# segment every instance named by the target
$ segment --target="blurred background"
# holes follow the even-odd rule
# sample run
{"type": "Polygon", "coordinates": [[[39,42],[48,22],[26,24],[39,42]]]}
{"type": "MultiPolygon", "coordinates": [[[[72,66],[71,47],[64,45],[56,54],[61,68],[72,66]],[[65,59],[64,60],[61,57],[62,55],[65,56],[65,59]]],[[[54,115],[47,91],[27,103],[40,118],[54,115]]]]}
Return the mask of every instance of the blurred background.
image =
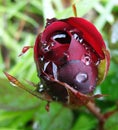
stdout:
{"type": "MultiPolygon", "coordinates": [[[[84,107],[78,108],[77,110],[73,110],[64,107],[60,104],[56,103],[51,103],[50,110],[48,113],[45,109],[46,102],[41,100],[22,90],[10,84],[3,73],[5,71],[18,78],[21,82],[25,84],[25,80],[31,81],[35,83],[39,82],[33,57],[33,49],[29,50],[26,54],[21,57],[18,57],[23,47],[27,45],[34,45],[37,34],[43,31],[47,18],[55,17],[59,19],[66,18],[74,16],[72,9],[72,4],[75,3],[77,11],[79,17],[83,17],[91,21],[98,29],[102,34],[105,41],[110,51],[111,55],[111,63],[109,72],[107,77],[101,85],[97,87],[95,93],[107,94],[107,96],[101,99],[97,99],[96,103],[100,108],[103,113],[110,111],[118,110],[118,45],[118,0],[54,0],[0,0],[0,130],[64,130],[97,130],[98,120],[84,107]]],[[[105,130],[118,130],[118,113],[116,112],[106,121],[104,126],[105,130]]]]}

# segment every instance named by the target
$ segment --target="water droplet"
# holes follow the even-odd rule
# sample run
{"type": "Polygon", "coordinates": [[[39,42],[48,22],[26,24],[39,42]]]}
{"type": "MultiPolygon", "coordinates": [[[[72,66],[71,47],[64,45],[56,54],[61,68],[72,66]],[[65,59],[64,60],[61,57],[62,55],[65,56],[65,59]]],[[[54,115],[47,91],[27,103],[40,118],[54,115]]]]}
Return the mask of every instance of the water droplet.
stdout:
{"type": "Polygon", "coordinates": [[[91,93],[94,89],[94,86],[92,85],[89,86],[89,90],[91,93]]]}
{"type": "Polygon", "coordinates": [[[44,69],[43,70],[45,71],[50,62],[46,62],[44,65],[44,69]]]}
{"type": "Polygon", "coordinates": [[[78,90],[78,86],[74,86],[74,89],[78,90]]]}
{"type": "Polygon", "coordinates": [[[73,35],[73,38],[77,40],[79,38],[77,34],[75,32],[73,35]]]}
{"type": "Polygon", "coordinates": [[[83,42],[83,38],[79,37],[79,35],[75,33],[73,34],[73,38],[80,42],[81,44],[83,42]]]}
{"type": "Polygon", "coordinates": [[[89,48],[87,47],[84,48],[87,50],[89,50],[89,48]]]}
{"type": "Polygon", "coordinates": [[[85,73],[81,73],[81,72],[77,74],[76,77],[76,81],[80,83],[81,83],[85,82],[88,78],[88,75],[85,73]]]}
{"type": "Polygon", "coordinates": [[[44,86],[41,84],[39,87],[39,90],[37,91],[42,92],[44,91],[44,86]]]}
{"type": "Polygon", "coordinates": [[[69,54],[64,52],[63,54],[68,58],[69,58],[69,54]]]}
{"type": "Polygon", "coordinates": [[[80,40],[79,38],[79,42],[82,43],[83,41],[82,37],[80,40]]]}
{"type": "Polygon", "coordinates": [[[58,101],[58,97],[57,96],[53,96],[52,99],[56,101],[58,101]]]}
{"type": "Polygon", "coordinates": [[[12,82],[9,83],[14,87],[17,87],[17,85],[12,82]]]}
{"type": "Polygon", "coordinates": [[[51,44],[51,47],[54,47],[55,43],[53,41],[51,44]]]}
{"type": "Polygon", "coordinates": [[[91,61],[90,56],[89,55],[85,55],[82,57],[82,61],[87,65],[90,65],[91,61]]]}
{"type": "Polygon", "coordinates": [[[100,64],[100,60],[98,60],[95,64],[96,66],[100,64]]]}
{"type": "Polygon", "coordinates": [[[45,46],[45,48],[42,49],[46,52],[49,52],[50,50],[50,46],[48,45],[49,46],[45,46]]]}
{"type": "Polygon", "coordinates": [[[39,58],[40,61],[44,61],[44,57],[45,56],[39,58]]]}
{"type": "Polygon", "coordinates": [[[57,79],[57,68],[56,64],[52,63],[53,73],[55,79],[57,79]]]}

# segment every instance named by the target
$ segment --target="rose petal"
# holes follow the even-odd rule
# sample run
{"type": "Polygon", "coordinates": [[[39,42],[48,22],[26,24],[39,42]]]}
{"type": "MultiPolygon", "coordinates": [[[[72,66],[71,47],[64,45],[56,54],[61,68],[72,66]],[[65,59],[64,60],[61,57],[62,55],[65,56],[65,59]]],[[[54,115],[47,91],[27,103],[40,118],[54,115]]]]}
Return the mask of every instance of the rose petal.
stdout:
{"type": "Polygon", "coordinates": [[[64,21],[69,24],[82,32],[84,36],[84,38],[92,47],[98,54],[103,60],[105,58],[104,53],[102,49],[104,48],[105,49],[106,47],[101,35],[93,24],[86,20],[82,18],[70,17],[72,18],[69,18],[62,21],[64,21]]]}
{"type": "Polygon", "coordinates": [[[56,21],[52,23],[46,27],[42,35],[41,42],[44,43],[47,41],[49,42],[51,36],[56,30],[56,32],[61,30],[61,31],[65,29],[66,31],[66,29],[70,29],[72,27],[66,23],[62,21],[56,21]]]}

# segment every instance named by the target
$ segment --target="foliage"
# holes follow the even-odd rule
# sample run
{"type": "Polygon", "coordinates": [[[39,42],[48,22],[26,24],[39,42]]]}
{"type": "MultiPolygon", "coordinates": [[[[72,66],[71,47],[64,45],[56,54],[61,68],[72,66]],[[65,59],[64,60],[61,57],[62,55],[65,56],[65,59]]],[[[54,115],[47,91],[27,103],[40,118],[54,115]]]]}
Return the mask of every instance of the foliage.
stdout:
{"type": "MultiPolygon", "coordinates": [[[[0,129],[5,130],[9,129],[39,130],[75,130],[79,129],[84,130],[95,130],[98,123],[97,119],[85,108],[80,108],[76,110],[72,110],[61,105],[56,103],[52,103],[50,107],[50,111],[48,113],[45,109],[46,102],[36,98],[24,91],[10,85],[3,73],[3,71],[6,71],[18,78],[18,79],[24,83],[27,83],[24,81],[32,81],[35,83],[39,82],[33,57],[33,51],[32,49],[27,53],[21,57],[18,57],[21,51],[23,46],[28,45],[34,45],[35,39],[38,33],[42,31],[45,25],[46,18],[56,17],[57,18],[65,18],[73,16],[72,8],[71,5],[72,1],[68,0],[68,3],[64,2],[67,0],[27,0],[23,1],[15,0],[1,0],[0,3],[0,42],[0,129]]],[[[117,69],[118,61],[118,40],[117,36],[118,28],[118,14],[118,6],[116,1],[104,0],[75,0],[78,16],[87,18],[93,22],[103,35],[104,39],[109,47],[111,54],[111,64],[109,73],[107,77],[103,83],[96,88],[96,93],[106,94],[108,96],[96,100],[96,104],[100,107],[102,112],[105,113],[105,112],[117,110],[118,92],[118,73],[117,69]]],[[[104,130],[118,130],[118,113],[114,113],[105,123],[104,130]]]]}

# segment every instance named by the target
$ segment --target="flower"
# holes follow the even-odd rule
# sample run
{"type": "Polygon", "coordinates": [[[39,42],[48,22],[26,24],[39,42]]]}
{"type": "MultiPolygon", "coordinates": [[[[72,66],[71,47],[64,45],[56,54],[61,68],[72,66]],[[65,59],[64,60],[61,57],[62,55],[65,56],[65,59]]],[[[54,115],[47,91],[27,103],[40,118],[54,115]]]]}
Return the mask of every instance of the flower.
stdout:
{"type": "MultiPolygon", "coordinates": [[[[84,96],[94,91],[95,87],[104,79],[108,71],[109,66],[110,62],[110,56],[103,39],[101,35],[93,24],[86,20],[82,18],[72,17],[66,19],[58,20],[54,18],[52,19],[48,19],[47,22],[46,26],[44,30],[41,34],[39,34],[36,40],[34,48],[34,56],[39,76],[43,85],[39,85],[39,89],[38,87],[39,92],[46,92],[52,101],[53,100],[54,100],[62,102],[67,102],[67,97],[72,95],[77,92],[81,95],[80,97],[84,96]]],[[[69,100],[73,99],[69,97],[69,100]]]]}

